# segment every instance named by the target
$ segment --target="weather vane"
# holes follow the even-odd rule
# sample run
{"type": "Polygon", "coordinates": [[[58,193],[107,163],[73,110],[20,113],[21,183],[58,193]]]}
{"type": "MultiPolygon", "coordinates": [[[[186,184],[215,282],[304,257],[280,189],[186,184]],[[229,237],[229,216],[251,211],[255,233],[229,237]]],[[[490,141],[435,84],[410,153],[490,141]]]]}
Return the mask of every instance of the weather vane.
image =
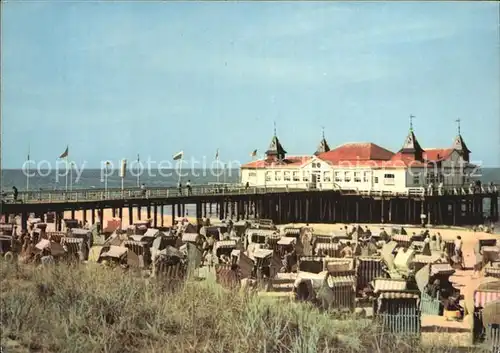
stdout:
{"type": "Polygon", "coordinates": [[[461,132],[461,127],[460,122],[461,124],[461,119],[459,118],[456,120],[454,121],[457,122],[458,128],[458,133],[460,136],[461,132]]]}
{"type": "Polygon", "coordinates": [[[323,126],[321,126],[322,130],[322,138],[325,139],[325,132],[324,134],[325,127],[323,126]]]}
{"type": "Polygon", "coordinates": [[[278,135],[276,133],[276,121],[274,121],[274,136],[278,135]]]}
{"type": "Polygon", "coordinates": [[[410,130],[413,131],[413,120],[415,117],[414,115],[410,114],[410,130]]]}

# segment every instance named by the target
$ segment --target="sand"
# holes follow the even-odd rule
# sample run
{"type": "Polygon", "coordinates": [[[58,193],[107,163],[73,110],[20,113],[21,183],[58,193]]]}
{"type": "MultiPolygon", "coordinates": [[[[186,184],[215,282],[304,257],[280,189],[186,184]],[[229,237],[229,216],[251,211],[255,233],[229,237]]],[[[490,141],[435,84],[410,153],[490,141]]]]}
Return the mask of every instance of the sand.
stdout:
{"type": "MultiPolygon", "coordinates": [[[[114,219],[120,219],[117,217],[113,218],[112,209],[104,209],[104,226],[105,228],[108,221],[114,219]]],[[[125,228],[129,225],[129,218],[130,216],[127,209],[124,209],[122,216],[122,227],[125,228]]],[[[164,214],[163,219],[163,227],[170,227],[173,223],[173,216],[164,214]]],[[[83,221],[83,211],[75,211],[75,220],[83,221]]],[[[144,208],[141,213],[141,220],[148,220],[147,212],[144,208]]],[[[157,224],[160,228],[162,224],[162,218],[160,212],[157,215],[157,224]]],[[[137,215],[137,211],[138,210],[134,209],[133,216],[133,221],[135,222],[139,221],[137,215]]],[[[64,213],[64,219],[71,219],[71,211],[64,213]]],[[[196,223],[196,217],[183,217],[188,219],[191,223],[196,223]]],[[[90,223],[91,220],[90,216],[90,212],[87,212],[87,219],[90,223]]],[[[151,212],[151,218],[153,218],[153,212],[151,212]]],[[[96,216],[96,220],[98,220],[97,215],[96,216]]]]}

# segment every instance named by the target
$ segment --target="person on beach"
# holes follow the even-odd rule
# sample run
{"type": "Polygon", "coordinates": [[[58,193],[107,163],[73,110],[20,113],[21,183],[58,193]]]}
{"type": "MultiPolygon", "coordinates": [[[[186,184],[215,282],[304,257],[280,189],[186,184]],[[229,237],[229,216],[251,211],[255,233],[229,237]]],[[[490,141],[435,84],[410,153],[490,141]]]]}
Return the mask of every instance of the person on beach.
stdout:
{"type": "Polygon", "coordinates": [[[457,256],[461,256],[462,254],[462,249],[463,241],[461,240],[461,236],[457,236],[457,237],[454,243],[455,247],[455,255],[457,256]]]}
{"type": "Polygon", "coordinates": [[[442,237],[440,233],[438,231],[436,238],[437,245],[438,249],[442,250],[443,245],[444,245],[442,241],[442,237]]]}
{"type": "Polygon", "coordinates": [[[212,253],[215,242],[213,235],[211,235],[211,236],[207,238],[203,244],[203,250],[204,250],[202,258],[204,259],[201,261],[205,262],[206,260],[207,255],[212,253]]]}
{"type": "Polygon", "coordinates": [[[17,201],[18,195],[18,188],[17,190],[16,186],[14,186],[12,187],[13,191],[13,197],[14,201],[17,201]]]}
{"type": "Polygon", "coordinates": [[[350,241],[346,242],[346,246],[341,250],[341,256],[345,258],[352,258],[353,256],[353,252],[350,241]]]}
{"type": "Polygon", "coordinates": [[[456,264],[462,265],[463,267],[463,256],[462,249],[463,241],[462,241],[460,236],[457,236],[457,237],[454,243],[454,257],[453,262],[456,264]]]}
{"type": "Polygon", "coordinates": [[[474,270],[472,277],[472,278],[476,278],[476,275],[479,275],[482,269],[483,265],[483,255],[481,251],[480,241],[477,241],[474,247],[474,253],[475,257],[474,270]]]}
{"type": "Polygon", "coordinates": [[[379,236],[382,241],[387,242],[389,241],[389,236],[387,232],[386,232],[384,228],[380,228],[381,232],[380,232],[379,236]]]}
{"type": "Polygon", "coordinates": [[[427,293],[430,297],[435,298],[440,294],[441,290],[441,286],[440,281],[441,280],[437,279],[427,288],[427,293]]]}

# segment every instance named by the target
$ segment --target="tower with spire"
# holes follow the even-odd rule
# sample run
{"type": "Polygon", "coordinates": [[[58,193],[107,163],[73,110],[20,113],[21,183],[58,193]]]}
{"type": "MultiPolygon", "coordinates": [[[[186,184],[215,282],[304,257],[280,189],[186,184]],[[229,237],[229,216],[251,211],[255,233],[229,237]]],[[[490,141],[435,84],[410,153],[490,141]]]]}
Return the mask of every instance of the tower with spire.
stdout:
{"type": "Polygon", "coordinates": [[[409,133],[407,136],[403,146],[399,151],[402,155],[411,156],[415,160],[421,161],[423,158],[424,151],[420,145],[414,133],[413,126],[413,120],[416,116],[410,115],[410,126],[409,133]]]}
{"type": "Polygon", "coordinates": [[[277,136],[276,129],[276,124],[274,121],[274,134],[268,149],[265,153],[266,153],[266,159],[269,161],[283,161],[285,158],[286,153],[287,153],[282,146],[277,136]]]}
{"type": "Polygon", "coordinates": [[[461,128],[460,124],[461,120],[459,117],[456,121],[457,123],[458,133],[454,140],[452,148],[457,151],[464,161],[469,162],[470,160],[470,154],[471,152],[466,145],[461,134],[461,128]]]}
{"type": "Polygon", "coordinates": [[[322,130],[322,139],[319,144],[315,153],[314,154],[314,155],[318,156],[317,155],[330,151],[330,148],[325,138],[324,129],[323,127],[322,130]]]}

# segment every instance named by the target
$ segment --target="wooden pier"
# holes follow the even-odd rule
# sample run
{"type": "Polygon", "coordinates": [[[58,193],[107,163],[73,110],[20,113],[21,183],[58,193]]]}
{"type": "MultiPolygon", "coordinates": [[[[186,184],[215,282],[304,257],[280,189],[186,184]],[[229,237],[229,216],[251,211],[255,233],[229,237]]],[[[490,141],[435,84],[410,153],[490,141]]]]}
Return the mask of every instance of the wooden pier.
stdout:
{"type": "Polygon", "coordinates": [[[191,204],[196,206],[196,218],[201,218],[214,213],[221,219],[231,218],[237,220],[257,217],[271,219],[277,223],[366,223],[421,224],[423,214],[425,223],[445,225],[467,225],[482,224],[486,221],[497,222],[499,217],[498,202],[498,190],[496,186],[484,187],[468,190],[454,188],[431,193],[422,188],[403,193],[381,192],[359,192],[355,190],[335,190],[270,188],[265,186],[244,188],[235,185],[220,189],[206,185],[192,187],[191,191],[174,188],[153,188],[143,191],[137,188],[124,190],[118,189],[100,190],[96,189],[76,190],[71,192],[57,191],[45,191],[23,192],[19,194],[17,202],[4,200],[1,204],[0,213],[6,216],[14,214],[21,215],[24,228],[30,212],[41,218],[48,212],[56,212],[56,228],[61,228],[64,211],[71,211],[73,218],[76,212],[82,212],[84,221],[88,219],[94,224],[97,214],[104,226],[104,209],[112,209],[113,216],[122,218],[124,208],[128,209],[129,223],[134,223],[133,210],[137,210],[137,219],[141,218],[141,209],[146,208],[148,216],[152,221],[153,226],[168,226],[158,223],[158,214],[163,215],[166,208],[172,216],[185,216],[185,206],[191,204]],[[484,213],[483,205],[486,198],[490,205],[488,214],[484,213]]]}

